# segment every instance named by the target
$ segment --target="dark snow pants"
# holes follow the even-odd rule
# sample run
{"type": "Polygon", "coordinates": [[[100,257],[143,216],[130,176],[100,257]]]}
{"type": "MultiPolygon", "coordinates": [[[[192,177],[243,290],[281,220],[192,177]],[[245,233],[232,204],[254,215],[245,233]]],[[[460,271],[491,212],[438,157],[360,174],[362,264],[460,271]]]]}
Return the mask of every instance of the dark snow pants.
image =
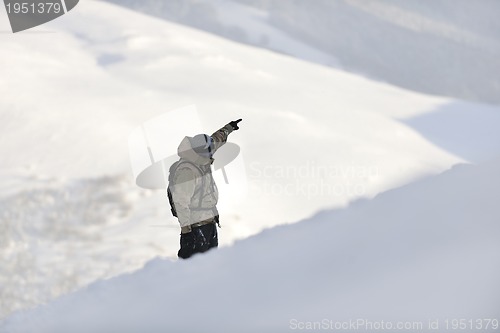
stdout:
{"type": "Polygon", "coordinates": [[[217,228],[216,223],[211,223],[201,226],[193,227],[191,232],[183,234],[181,234],[180,241],[180,249],[178,252],[178,257],[183,259],[187,259],[196,253],[201,253],[205,252],[210,249],[218,246],[218,239],[217,228]]]}

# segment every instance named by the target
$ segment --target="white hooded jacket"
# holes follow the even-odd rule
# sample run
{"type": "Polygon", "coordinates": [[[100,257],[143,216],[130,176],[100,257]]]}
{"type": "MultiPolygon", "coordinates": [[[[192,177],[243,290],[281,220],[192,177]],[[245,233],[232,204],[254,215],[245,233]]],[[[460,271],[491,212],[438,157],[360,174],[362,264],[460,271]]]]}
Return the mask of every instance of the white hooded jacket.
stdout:
{"type": "MultiPolygon", "coordinates": [[[[211,158],[204,157],[196,153],[191,145],[191,137],[185,137],[180,144],[178,148],[178,154],[180,159],[177,163],[176,167],[170,170],[173,174],[171,183],[169,185],[177,214],[178,219],[181,227],[186,227],[192,224],[212,219],[218,214],[216,207],[218,200],[218,190],[212,175],[211,164],[215,161],[211,158]]],[[[233,131],[232,126],[228,124],[216,132],[211,136],[214,142],[214,153],[219,148],[226,143],[228,135],[233,131]]]]}

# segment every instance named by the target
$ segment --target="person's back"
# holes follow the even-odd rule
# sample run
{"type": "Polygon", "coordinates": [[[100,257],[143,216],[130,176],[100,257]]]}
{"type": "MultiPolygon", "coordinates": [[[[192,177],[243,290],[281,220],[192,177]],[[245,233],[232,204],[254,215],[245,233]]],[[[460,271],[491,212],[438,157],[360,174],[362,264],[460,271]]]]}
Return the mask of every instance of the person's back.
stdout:
{"type": "Polygon", "coordinates": [[[204,134],[200,134],[193,137],[185,137],[177,148],[180,159],[171,166],[170,171],[169,194],[172,206],[172,211],[178,218],[181,228],[180,249],[178,253],[179,258],[187,259],[195,253],[204,252],[211,248],[218,246],[218,238],[216,224],[220,223],[216,206],[218,201],[218,191],[210,169],[213,162],[213,155],[220,147],[226,143],[228,135],[233,131],[239,129],[238,124],[242,119],[231,122],[210,136],[204,134]]]}

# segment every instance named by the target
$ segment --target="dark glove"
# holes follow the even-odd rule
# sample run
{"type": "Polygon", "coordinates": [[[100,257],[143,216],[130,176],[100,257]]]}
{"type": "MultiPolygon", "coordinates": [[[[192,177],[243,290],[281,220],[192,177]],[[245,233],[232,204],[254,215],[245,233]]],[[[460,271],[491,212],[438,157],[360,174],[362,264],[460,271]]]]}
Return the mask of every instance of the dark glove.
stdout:
{"type": "Polygon", "coordinates": [[[237,130],[239,129],[238,124],[238,123],[242,121],[242,119],[238,119],[240,120],[233,121],[228,124],[234,129],[232,130],[237,130]]]}

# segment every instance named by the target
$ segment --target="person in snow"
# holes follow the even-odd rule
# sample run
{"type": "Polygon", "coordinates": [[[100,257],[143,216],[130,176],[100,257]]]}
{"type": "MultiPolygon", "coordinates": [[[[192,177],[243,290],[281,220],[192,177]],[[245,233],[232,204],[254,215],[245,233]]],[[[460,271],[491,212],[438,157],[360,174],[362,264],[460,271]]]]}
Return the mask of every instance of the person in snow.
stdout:
{"type": "Polygon", "coordinates": [[[213,154],[227,142],[228,135],[232,132],[239,129],[238,124],[242,119],[230,122],[210,136],[206,134],[199,134],[193,137],[186,136],[179,145],[178,152],[180,159],[170,167],[168,195],[173,215],[177,217],[181,227],[179,258],[186,259],[197,253],[201,253],[218,246],[218,237],[216,223],[219,227],[219,215],[216,207],[218,200],[218,191],[212,175],[211,165],[214,163],[213,154]]]}

